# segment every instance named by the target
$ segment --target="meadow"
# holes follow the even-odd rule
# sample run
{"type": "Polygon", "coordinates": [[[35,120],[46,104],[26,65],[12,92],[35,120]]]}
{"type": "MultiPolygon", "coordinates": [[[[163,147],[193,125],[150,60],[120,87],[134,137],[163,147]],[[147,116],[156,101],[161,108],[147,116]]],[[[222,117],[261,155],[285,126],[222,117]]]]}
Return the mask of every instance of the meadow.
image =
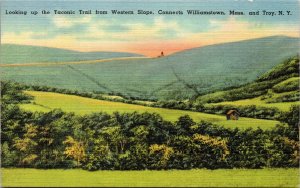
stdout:
{"type": "Polygon", "coordinates": [[[17,187],[32,187],[36,186],[43,187],[65,187],[69,186],[100,187],[111,187],[115,186],[122,187],[132,187],[136,186],[141,187],[221,187],[296,187],[299,183],[299,171],[297,168],[281,169],[229,169],[209,170],[205,169],[185,170],[151,171],[147,170],[143,171],[97,171],[93,172],[77,169],[66,170],[60,169],[50,169],[46,170],[34,169],[21,169],[23,168],[10,169],[2,168],[2,186],[6,187],[10,186],[17,187]]]}
{"type": "Polygon", "coordinates": [[[233,105],[238,107],[239,106],[244,106],[255,105],[255,106],[271,108],[273,107],[277,108],[282,111],[289,111],[291,106],[294,105],[299,105],[300,103],[299,101],[295,102],[286,102],[270,103],[266,103],[266,101],[261,99],[261,97],[255,97],[257,98],[239,100],[235,101],[229,101],[217,103],[211,103],[208,105],[233,105]]]}
{"type": "Polygon", "coordinates": [[[31,111],[41,111],[46,112],[52,109],[59,108],[66,112],[74,112],[80,115],[89,114],[95,112],[105,112],[111,114],[117,111],[121,113],[126,113],[137,112],[141,113],[146,112],[159,114],[166,120],[174,122],[181,116],[185,115],[189,115],[194,121],[198,122],[202,120],[207,121],[230,128],[231,127],[233,128],[238,127],[243,129],[251,127],[256,129],[258,126],[263,129],[273,128],[279,121],[248,118],[241,117],[238,121],[227,121],[225,115],[219,115],[209,114],[189,111],[169,109],[148,107],[139,105],[128,104],[119,102],[114,102],[102,100],[99,100],[70,95],[49,92],[29,91],[25,91],[25,93],[34,96],[34,102],[26,104],[21,104],[21,108],[31,111]]]}

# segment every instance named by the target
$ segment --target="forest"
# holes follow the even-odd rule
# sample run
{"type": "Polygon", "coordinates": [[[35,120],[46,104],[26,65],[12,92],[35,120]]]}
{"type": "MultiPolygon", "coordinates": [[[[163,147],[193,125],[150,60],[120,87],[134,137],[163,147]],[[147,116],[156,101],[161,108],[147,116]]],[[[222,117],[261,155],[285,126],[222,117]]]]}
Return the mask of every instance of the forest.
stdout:
{"type": "Polygon", "coordinates": [[[76,115],[72,113],[66,113],[58,109],[47,112],[28,112],[19,108],[17,104],[29,102],[31,98],[22,92],[22,86],[13,82],[1,81],[1,101],[2,105],[1,120],[1,151],[3,167],[58,168],[82,168],[90,171],[102,169],[110,170],[177,169],[208,168],[206,169],[233,168],[299,167],[299,129],[298,125],[299,119],[299,106],[292,106],[289,112],[279,112],[278,117],[282,123],[270,130],[250,129],[243,130],[238,128],[231,129],[205,122],[195,122],[188,116],[182,116],[174,123],[166,121],[156,113],[120,113],[116,112],[112,115],[100,112],[86,115],[76,115]]]}

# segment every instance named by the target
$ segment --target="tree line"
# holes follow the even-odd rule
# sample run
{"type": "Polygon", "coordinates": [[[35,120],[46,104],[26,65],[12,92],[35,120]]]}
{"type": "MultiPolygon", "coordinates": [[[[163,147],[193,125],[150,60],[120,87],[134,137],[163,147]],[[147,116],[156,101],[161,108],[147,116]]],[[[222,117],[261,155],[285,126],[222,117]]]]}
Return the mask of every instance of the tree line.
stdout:
{"type": "MultiPolygon", "coordinates": [[[[95,99],[102,100],[107,100],[115,102],[121,102],[129,104],[134,104],[153,107],[172,109],[186,110],[214,114],[225,114],[229,110],[238,108],[239,113],[244,117],[256,118],[263,119],[273,119],[278,120],[282,112],[276,107],[263,107],[252,105],[243,106],[225,105],[216,105],[205,104],[201,102],[187,101],[180,101],[172,100],[166,101],[146,102],[123,98],[122,97],[118,98],[104,96],[103,94],[88,92],[72,91],[72,90],[56,88],[45,86],[29,85],[8,81],[2,83],[8,83],[15,86],[22,90],[30,90],[39,91],[52,92],[73,95],[95,99]]],[[[295,101],[299,100],[299,94],[297,91],[296,93],[284,95],[279,97],[275,102],[288,102],[295,101]]],[[[26,101],[29,102],[29,100],[26,101]]]]}
{"type": "Polygon", "coordinates": [[[66,113],[58,109],[46,113],[22,111],[17,104],[29,101],[30,97],[22,93],[22,89],[16,84],[8,82],[1,82],[1,101],[2,105],[1,114],[1,145],[2,167],[11,167],[52,168],[80,168],[92,171],[102,169],[116,170],[171,169],[181,169],[204,168],[212,169],[223,168],[253,168],[276,167],[299,167],[299,137],[298,132],[299,110],[296,106],[289,112],[281,114],[281,121],[285,122],[288,126],[281,124],[271,130],[251,129],[242,130],[237,128],[232,129],[214,125],[208,122],[195,122],[187,115],[181,117],[174,123],[165,120],[157,114],[147,113],[115,113],[111,115],[104,113],[97,113],[81,116],[70,113],[66,113]]]}

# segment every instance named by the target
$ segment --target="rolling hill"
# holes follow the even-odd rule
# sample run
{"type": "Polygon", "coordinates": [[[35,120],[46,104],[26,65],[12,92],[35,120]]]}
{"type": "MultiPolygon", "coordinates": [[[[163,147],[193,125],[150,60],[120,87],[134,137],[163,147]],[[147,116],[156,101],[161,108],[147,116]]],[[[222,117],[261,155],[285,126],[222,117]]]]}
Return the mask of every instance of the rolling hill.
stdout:
{"type": "Polygon", "coordinates": [[[36,46],[23,45],[7,44],[1,44],[1,53],[6,55],[1,55],[0,64],[24,64],[31,63],[52,62],[50,63],[60,62],[79,61],[90,60],[105,59],[109,58],[128,57],[143,57],[139,54],[120,52],[81,52],[70,50],[55,48],[44,47],[36,46]]]}
{"type": "MultiPolygon", "coordinates": [[[[186,50],[167,56],[159,58],[132,59],[128,60],[119,60],[99,63],[67,64],[48,66],[43,65],[22,67],[0,67],[3,79],[12,80],[29,84],[50,86],[60,88],[64,88],[82,91],[90,91],[114,94],[130,98],[153,100],[165,100],[172,99],[179,100],[195,98],[200,95],[233,86],[238,86],[255,80],[262,74],[276,65],[280,63],[285,59],[296,55],[299,48],[299,38],[294,38],[282,36],[269,37],[242,41],[208,46],[186,50]]],[[[55,59],[59,62],[59,56],[55,59]]],[[[63,59],[60,61],[67,61],[63,59]]]]}
{"type": "MultiPolygon", "coordinates": [[[[223,91],[219,91],[200,96],[192,102],[196,105],[204,105],[204,112],[211,112],[212,109],[215,113],[223,113],[231,109],[235,108],[239,110],[248,108],[248,112],[257,107],[256,114],[257,115],[264,111],[272,114],[272,110],[283,112],[290,111],[291,107],[295,105],[300,105],[299,82],[299,55],[286,60],[282,63],[276,66],[261,76],[253,82],[249,83],[237,88],[230,89],[223,91]]],[[[274,114],[268,117],[274,119],[274,114]]],[[[256,115],[248,114],[248,117],[256,115]]]]}

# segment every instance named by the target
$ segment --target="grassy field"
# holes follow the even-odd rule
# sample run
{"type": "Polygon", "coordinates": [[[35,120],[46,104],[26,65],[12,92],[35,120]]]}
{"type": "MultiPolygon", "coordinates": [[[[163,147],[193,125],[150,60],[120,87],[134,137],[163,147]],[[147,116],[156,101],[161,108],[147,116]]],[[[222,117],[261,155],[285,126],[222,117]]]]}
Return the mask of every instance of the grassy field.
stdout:
{"type": "Polygon", "coordinates": [[[53,186],[60,187],[74,186],[95,187],[111,187],[115,186],[122,187],[132,187],[136,186],[143,187],[153,187],[157,186],[164,187],[246,187],[296,187],[299,183],[299,169],[252,169],[233,169],[227,170],[223,169],[217,170],[205,170],[207,169],[192,170],[148,171],[102,171],[90,172],[78,169],[66,170],[56,170],[20,169],[2,169],[2,186],[6,187],[7,186],[22,187],[28,186],[32,187],[36,186],[45,187],[49,187],[53,186]]]}
{"type": "Polygon", "coordinates": [[[300,79],[299,77],[293,77],[288,79],[287,79],[279,83],[274,86],[273,85],[273,89],[275,87],[280,87],[285,86],[293,82],[299,83],[300,79]]]}
{"type": "Polygon", "coordinates": [[[254,105],[258,106],[272,108],[270,107],[275,107],[282,111],[287,111],[290,109],[291,105],[300,104],[300,102],[299,101],[295,102],[289,102],[271,103],[267,103],[259,98],[261,97],[255,97],[257,98],[248,99],[233,101],[229,101],[217,103],[211,103],[208,105],[228,105],[241,106],[254,105]]]}
{"type": "Polygon", "coordinates": [[[194,119],[194,121],[198,122],[201,120],[207,121],[228,127],[234,127],[246,128],[251,127],[255,128],[259,126],[263,129],[274,127],[279,122],[277,121],[256,119],[250,118],[241,118],[237,121],[227,121],[225,117],[221,115],[217,115],[195,112],[179,110],[168,109],[148,107],[139,105],[128,104],[124,103],[93,99],[70,95],[47,92],[29,91],[25,91],[26,93],[35,97],[34,102],[29,104],[22,104],[21,107],[26,110],[35,111],[42,111],[46,112],[52,109],[59,108],[67,112],[74,112],[81,115],[90,113],[94,112],[98,112],[102,111],[111,114],[116,111],[123,113],[136,111],[141,113],[143,112],[158,113],[166,120],[172,121],[176,121],[179,117],[187,114],[194,119]]]}

